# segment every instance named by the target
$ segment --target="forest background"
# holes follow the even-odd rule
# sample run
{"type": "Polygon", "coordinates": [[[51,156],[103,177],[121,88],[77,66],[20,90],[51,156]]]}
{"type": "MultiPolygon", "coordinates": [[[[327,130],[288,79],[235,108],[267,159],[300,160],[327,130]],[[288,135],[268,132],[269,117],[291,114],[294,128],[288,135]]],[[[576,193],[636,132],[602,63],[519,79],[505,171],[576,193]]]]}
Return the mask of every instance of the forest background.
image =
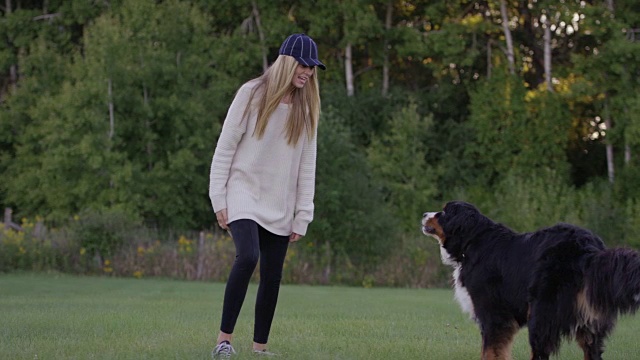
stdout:
{"type": "Polygon", "coordinates": [[[640,247],[640,93],[640,3],[635,0],[580,1],[534,0],[443,1],[353,0],[330,1],[232,0],[153,1],[149,0],[6,0],[0,9],[0,206],[6,208],[4,230],[0,235],[0,271],[45,270],[124,276],[163,276],[224,281],[233,258],[233,242],[216,227],[207,191],[210,162],[227,108],[240,84],[259,75],[275,59],[282,40],[291,33],[303,31],[315,39],[327,71],[319,71],[322,105],[318,147],[315,219],[302,242],[291,247],[285,266],[285,281],[299,283],[350,284],[368,286],[434,286],[447,284],[447,270],[440,264],[437,244],[420,233],[421,213],[440,209],[447,200],[462,199],[473,203],[488,216],[521,232],[565,221],[590,228],[612,246],[640,247]]]}

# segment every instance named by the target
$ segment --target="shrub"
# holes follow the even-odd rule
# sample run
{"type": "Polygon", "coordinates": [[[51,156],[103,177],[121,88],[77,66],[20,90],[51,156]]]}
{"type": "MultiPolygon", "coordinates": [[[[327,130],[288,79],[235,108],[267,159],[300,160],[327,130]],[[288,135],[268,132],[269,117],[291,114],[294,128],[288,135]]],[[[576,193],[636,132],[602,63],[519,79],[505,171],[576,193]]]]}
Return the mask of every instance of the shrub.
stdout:
{"type": "Polygon", "coordinates": [[[126,240],[131,240],[129,237],[133,230],[139,227],[141,223],[137,217],[127,212],[117,208],[111,208],[109,209],[89,209],[82,212],[72,220],[69,226],[69,235],[72,240],[81,246],[83,253],[86,252],[90,256],[96,257],[99,262],[98,266],[102,267],[102,263],[105,258],[113,256],[118,249],[124,244],[126,240]]]}

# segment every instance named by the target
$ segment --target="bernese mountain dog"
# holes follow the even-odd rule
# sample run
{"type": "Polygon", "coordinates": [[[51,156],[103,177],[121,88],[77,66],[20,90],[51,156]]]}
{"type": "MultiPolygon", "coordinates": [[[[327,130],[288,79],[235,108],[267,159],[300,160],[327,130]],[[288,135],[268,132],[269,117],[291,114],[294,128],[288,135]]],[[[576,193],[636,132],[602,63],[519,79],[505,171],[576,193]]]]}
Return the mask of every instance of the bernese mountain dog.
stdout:
{"type": "Polygon", "coordinates": [[[618,316],[622,314],[635,313],[640,304],[640,253],[626,248],[607,249],[600,238],[588,230],[572,225],[562,223],[530,233],[518,233],[486,217],[474,206],[466,202],[454,201],[446,204],[442,211],[424,213],[422,220],[422,232],[435,238],[439,243],[443,263],[452,266],[455,297],[463,310],[478,324],[482,338],[482,360],[511,359],[511,349],[516,333],[524,326],[528,326],[532,360],[546,359],[557,353],[563,339],[575,339],[583,351],[585,360],[601,360],[605,341],[613,330],[618,316]]]}

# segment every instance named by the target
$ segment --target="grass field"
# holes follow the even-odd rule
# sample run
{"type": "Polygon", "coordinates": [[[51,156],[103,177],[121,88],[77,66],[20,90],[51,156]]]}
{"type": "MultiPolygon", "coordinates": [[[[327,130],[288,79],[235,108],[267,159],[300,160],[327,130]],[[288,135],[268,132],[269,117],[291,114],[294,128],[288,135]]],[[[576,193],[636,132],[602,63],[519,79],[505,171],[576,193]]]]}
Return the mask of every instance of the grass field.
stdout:
{"type": "MultiPolygon", "coordinates": [[[[0,359],[209,359],[219,322],[224,284],[150,279],[145,280],[34,274],[0,274],[0,359]]],[[[430,359],[466,360],[479,358],[480,341],[478,329],[459,309],[453,300],[451,291],[442,289],[372,289],[283,285],[270,340],[270,350],[279,353],[279,359],[430,359]]],[[[639,359],[640,350],[637,335],[640,331],[640,316],[623,318],[608,344],[605,359],[639,359]]],[[[256,359],[251,353],[253,307],[256,286],[252,284],[236,329],[234,344],[239,353],[237,359],[256,359]]],[[[518,336],[514,351],[514,359],[528,359],[527,333],[524,329],[518,336]]],[[[575,343],[565,344],[557,359],[583,359],[575,343]]]]}

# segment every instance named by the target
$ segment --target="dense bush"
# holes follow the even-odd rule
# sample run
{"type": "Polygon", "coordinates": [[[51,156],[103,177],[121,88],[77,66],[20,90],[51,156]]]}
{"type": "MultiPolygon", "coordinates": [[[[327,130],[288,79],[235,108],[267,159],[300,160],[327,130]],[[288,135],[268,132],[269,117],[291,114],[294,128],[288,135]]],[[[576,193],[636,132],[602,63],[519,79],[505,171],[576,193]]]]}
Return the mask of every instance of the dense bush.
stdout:
{"type": "Polygon", "coordinates": [[[0,269],[59,269],[81,273],[148,274],[190,278],[204,272],[200,255],[220,253],[194,251],[196,237],[176,229],[211,229],[213,216],[207,193],[210,162],[229,104],[240,84],[260,74],[278,55],[279,44],[287,33],[307,32],[315,39],[327,70],[317,72],[321,86],[322,110],[319,127],[316,216],[303,245],[294,247],[287,263],[292,281],[365,284],[426,285],[439,276],[437,253],[424,247],[417,225],[421,213],[455,198],[471,201],[496,220],[524,232],[565,220],[591,228],[611,245],[639,244],[640,164],[640,98],[637,93],[640,81],[640,41],[630,41],[626,29],[637,28],[638,9],[629,1],[616,3],[613,13],[604,2],[559,2],[552,46],[551,73],[542,68],[542,27],[532,28],[548,12],[542,2],[505,1],[509,15],[520,20],[511,25],[513,44],[507,44],[501,18],[492,2],[474,2],[471,7],[456,2],[426,1],[412,3],[368,1],[338,6],[328,1],[272,2],[180,0],[166,1],[143,0],[102,2],[62,1],[20,1],[2,11],[4,36],[0,57],[0,206],[13,208],[18,217],[42,216],[48,224],[65,224],[45,235],[28,232],[3,234],[0,269]],[[512,64],[501,49],[509,45],[523,53],[512,64]],[[152,232],[176,232],[160,239],[152,232]]]}
{"type": "Polygon", "coordinates": [[[117,208],[110,208],[112,209],[86,210],[75,216],[68,227],[69,232],[68,235],[72,242],[80,245],[80,246],[87,255],[95,257],[101,262],[106,258],[110,258],[130,239],[131,235],[141,224],[140,220],[133,215],[117,208]]]}
{"type": "MultiPolygon", "coordinates": [[[[144,278],[149,277],[160,277],[191,280],[226,281],[235,257],[235,250],[232,239],[223,231],[162,235],[149,229],[135,228],[128,233],[106,230],[108,221],[97,220],[92,213],[87,219],[77,218],[72,225],[73,229],[51,229],[42,236],[34,236],[35,223],[25,219],[21,231],[4,229],[0,234],[0,272],[23,271],[55,271],[77,274],[144,278]],[[90,250],[104,247],[101,258],[97,258],[99,253],[90,250]],[[89,238],[85,239],[78,234],[88,234],[89,238]]],[[[436,274],[440,270],[437,248],[434,242],[420,234],[415,234],[411,245],[405,240],[394,243],[383,262],[373,265],[352,261],[345,251],[331,251],[328,247],[316,252],[314,241],[306,238],[290,246],[284,265],[284,282],[302,284],[342,284],[360,286],[400,286],[423,287],[443,284],[442,277],[436,274]]],[[[111,220],[120,219],[119,225],[128,224],[116,214],[111,220]]],[[[362,243],[356,238],[355,244],[362,243]]],[[[253,279],[258,277],[257,271],[253,279]]]]}
{"type": "MultiPolygon", "coordinates": [[[[193,280],[225,281],[233,264],[235,252],[233,242],[226,232],[188,232],[168,234],[145,228],[119,211],[85,212],[66,227],[43,231],[41,219],[34,221],[22,219],[22,231],[4,229],[0,234],[0,272],[21,270],[36,271],[58,271],[79,274],[93,274],[144,278],[154,276],[193,280]]],[[[284,282],[302,284],[343,284],[368,287],[379,286],[420,287],[447,286],[450,280],[450,269],[441,264],[438,246],[434,240],[421,234],[417,219],[415,231],[397,232],[393,234],[369,233],[364,227],[370,225],[374,228],[383,222],[367,222],[369,213],[364,208],[361,217],[355,219],[364,229],[359,233],[347,231],[353,225],[348,222],[336,224],[336,229],[319,233],[312,232],[301,241],[290,246],[285,262],[284,282]],[[387,253],[377,255],[367,262],[361,254],[385,248],[387,253]],[[320,234],[334,234],[335,238],[324,241],[320,234]],[[349,237],[338,234],[344,230],[349,237]]],[[[591,184],[579,189],[570,187],[549,174],[547,180],[506,177],[492,199],[481,199],[460,191],[460,199],[474,202],[485,214],[517,231],[531,231],[563,220],[587,227],[602,237],[608,246],[623,246],[640,247],[640,204],[631,198],[621,205],[615,205],[608,184],[591,184]]],[[[321,218],[315,231],[331,225],[321,218]]]]}

